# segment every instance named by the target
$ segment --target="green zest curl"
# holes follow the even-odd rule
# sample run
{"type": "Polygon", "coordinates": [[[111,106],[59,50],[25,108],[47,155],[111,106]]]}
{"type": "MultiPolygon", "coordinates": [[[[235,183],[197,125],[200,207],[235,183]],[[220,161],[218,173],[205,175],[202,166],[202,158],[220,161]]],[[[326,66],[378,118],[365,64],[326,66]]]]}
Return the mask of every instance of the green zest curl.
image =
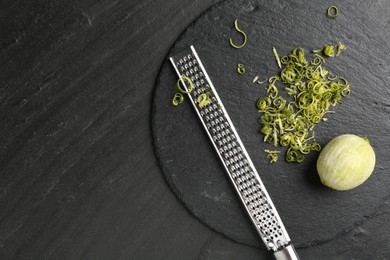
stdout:
{"type": "Polygon", "coordinates": [[[274,150],[273,151],[269,150],[265,150],[265,151],[267,154],[267,158],[270,158],[270,163],[272,163],[277,162],[278,158],[278,153],[280,153],[280,151],[274,150]]]}
{"type": "Polygon", "coordinates": [[[203,93],[199,95],[197,99],[199,106],[200,107],[201,107],[205,106],[209,104],[211,100],[210,99],[210,93],[203,93]]]}
{"type": "MultiPolygon", "coordinates": [[[[181,93],[186,94],[191,93],[194,88],[192,81],[190,78],[184,75],[182,75],[181,78],[179,78],[176,85],[178,89],[181,93]],[[189,86],[188,91],[182,89],[180,85],[180,82],[183,82],[181,81],[186,82],[190,85],[189,86]]],[[[187,85],[186,87],[188,87],[187,85]]]]}
{"type": "Polygon", "coordinates": [[[333,19],[337,17],[339,13],[337,6],[330,6],[329,8],[328,6],[327,13],[328,17],[333,18],[333,19]]]}
{"type": "Polygon", "coordinates": [[[304,156],[299,154],[295,151],[290,148],[287,152],[286,157],[286,161],[291,162],[303,162],[304,160],[304,156]]]}
{"type": "Polygon", "coordinates": [[[237,72],[241,75],[245,73],[246,71],[246,70],[243,64],[238,64],[237,68],[237,72]]]}
{"type": "Polygon", "coordinates": [[[177,88],[178,88],[179,92],[175,93],[172,100],[172,104],[175,106],[177,106],[181,104],[184,100],[184,98],[183,94],[187,94],[191,93],[194,88],[194,86],[192,80],[188,77],[184,75],[182,75],[178,80],[176,84],[177,88]],[[185,90],[181,87],[180,82],[182,82],[187,90],[185,90]]]}
{"type": "Polygon", "coordinates": [[[261,81],[259,76],[257,76],[253,79],[252,83],[255,83],[262,84],[268,81],[268,79],[266,79],[262,81],[261,81]]]}
{"type": "Polygon", "coordinates": [[[268,97],[264,98],[262,98],[257,101],[257,107],[259,110],[259,112],[265,112],[268,107],[269,107],[271,103],[271,99],[268,97]]]}
{"type": "Polygon", "coordinates": [[[178,92],[176,94],[175,92],[173,99],[172,98],[172,103],[174,106],[178,106],[179,105],[184,101],[184,95],[183,97],[182,93],[178,92]]]}
{"type": "Polygon", "coordinates": [[[245,46],[247,40],[247,36],[245,32],[238,27],[238,19],[236,19],[235,22],[235,28],[237,31],[238,32],[242,34],[244,38],[243,41],[244,42],[240,45],[235,45],[233,42],[232,38],[229,39],[230,45],[235,48],[238,49],[244,47],[244,44],[245,46]]]}

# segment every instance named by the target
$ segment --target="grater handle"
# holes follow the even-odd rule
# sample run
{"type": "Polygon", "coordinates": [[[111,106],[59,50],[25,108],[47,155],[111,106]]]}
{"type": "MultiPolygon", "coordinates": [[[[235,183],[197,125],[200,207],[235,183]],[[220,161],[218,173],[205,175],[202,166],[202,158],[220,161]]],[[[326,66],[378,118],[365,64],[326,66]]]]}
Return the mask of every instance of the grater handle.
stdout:
{"type": "Polygon", "coordinates": [[[299,258],[295,249],[293,245],[291,244],[287,246],[275,252],[274,251],[274,256],[276,260],[299,260],[299,258]]]}

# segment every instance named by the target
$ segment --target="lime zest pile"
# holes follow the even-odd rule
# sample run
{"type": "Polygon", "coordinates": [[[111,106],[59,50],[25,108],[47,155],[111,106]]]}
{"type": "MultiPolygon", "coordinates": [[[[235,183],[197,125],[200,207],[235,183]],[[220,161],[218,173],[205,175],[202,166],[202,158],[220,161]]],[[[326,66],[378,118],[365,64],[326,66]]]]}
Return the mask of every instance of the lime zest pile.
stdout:
{"type": "Polygon", "coordinates": [[[244,37],[243,42],[241,45],[238,45],[234,44],[232,38],[229,39],[230,45],[235,48],[238,49],[244,47],[244,44],[245,46],[247,40],[247,36],[245,32],[238,27],[238,19],[236,19],[234,25],[235,23],[235,28],[237,32],[241,33],[243,36],[244,37]]]}
{"type": "Polygon", "coordinates": [[[338,7],[336,6],[329,6],[327,10],[327,13],[328,17],[333,18],[333,19],[337,17],[339,13],[338,7]]]}
{"type": "MultiPolygon", "coordinates": [[[[341,77],[334,75],[322,66],[326,62],[324,57],[316,53],[310,62],[306,61],[304,48],[296,48],[288,55],[280,57],[281,67],[280,75],[273,76],[268,79],[266,89],[268,96],[258,99],[256,104],[258,111],[262,113],[260,118],[261,128],[260,132],[264,135],[263,141],[272,144],[276,147],[280,146],[288,148],[285,159],[289,162],[302,162],[304,159],[304,155],[312,151],[319,151],[322,149],[315,139],[314,127],[321,121],[326,121],[326,115],[333,112],[329,109],[341,102],[343,97],[348,96],[350,92],[349,84],[347,80],[341,77]],[[288,96],[292,102],[287,101],[288,96]],[[282,96],[280,92],[287,95],[282,96]]],[[[271,161],[276,162],[268,151],[267,157],[271,157],[271,161]]],[[[258,76],[253,82],[259,82],[258,76]]]]}

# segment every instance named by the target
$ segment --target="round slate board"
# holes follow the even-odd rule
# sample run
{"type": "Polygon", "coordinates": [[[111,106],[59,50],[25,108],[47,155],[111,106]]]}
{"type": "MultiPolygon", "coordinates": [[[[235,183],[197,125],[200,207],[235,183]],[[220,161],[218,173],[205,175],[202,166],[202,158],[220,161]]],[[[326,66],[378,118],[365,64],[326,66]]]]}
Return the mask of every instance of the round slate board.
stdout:
{"type": "MultiPolygon", "coordinates": [[[[272,0],[241,1],[225,1],[211,8],[192,24],[178,40],[171,51],[171,55],[194,45],[262,179],[295,245],[301,247],[319,244],[335,238],[350,230],[372,214],[390,194],[389,156],[390,132],[390,102],[388,46],[376,24],[368,19],[363,7],[352,0],[338,2],[340,13],[336,20],[326,17],[327,4],[323,1],[294,1],[272,0]],[[337,192],[321,185],[315,167],[318,153],[311,153],[302,164],[287,163],[281,160],[275,164],[269,164],[263,149],[274,149],[269,145],[263,143],[258,121],[259,115],[255,106],[257,99],[266,95],[264,86],[251,83],[256,74],[265,78],[279,72],[272,49],[274,45],[281,55],[289,54],[293,48],[302,47],[308,50],[317,49],[328,44],[335,44],[341,41],[348,49],[335,59],[327,59],[325,66],[335,74],[347,78],[351,86],[351,95],[335,108],[336,114],[329,114],[328,121],[320,123],[316,128],[316,139],[322,146],[339,134],[351,133],[368,137],[376,152],[377,162],[374,173],[364,184],[353,190],[345,192],[337,192]],[[241,35],[235,32],[233,25],[234,19],[239,19],[239,25],[248,34],[248,42],[243,49],[235,49],[229,46],[228,39],[232,36],[237,43],[241,40],[241,35]],[[243,75],[236,74],[237,63],[243,63],[248,71],[243,75]]],[[[263,247],[262,243],[250,222],[208,138],[188,100],[178,107],[172,107],[171,100],[176,88],[177,75],[167,60],[163,65],[155,90],[152,121],[156,153],[163,172],[170,186],[179,198],[193,214],[210,227],[232,239],[250,245],[263,247]]],[[[306,58],[311,59],[311,54],[307,51],[306,58]]]]}

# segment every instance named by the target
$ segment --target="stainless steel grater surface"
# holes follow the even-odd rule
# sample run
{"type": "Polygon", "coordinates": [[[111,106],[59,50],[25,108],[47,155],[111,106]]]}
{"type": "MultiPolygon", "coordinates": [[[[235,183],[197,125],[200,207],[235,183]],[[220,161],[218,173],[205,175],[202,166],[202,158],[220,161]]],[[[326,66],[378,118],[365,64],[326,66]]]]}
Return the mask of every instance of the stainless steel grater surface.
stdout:
{"type": "Polygon", "coordinates": [[[276,259],[299,259],[283,224],[270,197],[267,192],[258,174],[221,101],[201,61],[193,46],[192,45],[189,49],[170,58],[171,61],[181,81],[183,87],[187,92],[191,84],[183,79],[184,76],[190,78],[193,86],[193,90],[188,95],[194,108],[198,115],[229,176],[257,231],[266,246],[268,250],[272,250],[276,259]],[[199,105],[198,96],[206,92],[211,101],[206,105],[199,105]]]}

